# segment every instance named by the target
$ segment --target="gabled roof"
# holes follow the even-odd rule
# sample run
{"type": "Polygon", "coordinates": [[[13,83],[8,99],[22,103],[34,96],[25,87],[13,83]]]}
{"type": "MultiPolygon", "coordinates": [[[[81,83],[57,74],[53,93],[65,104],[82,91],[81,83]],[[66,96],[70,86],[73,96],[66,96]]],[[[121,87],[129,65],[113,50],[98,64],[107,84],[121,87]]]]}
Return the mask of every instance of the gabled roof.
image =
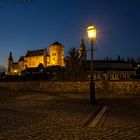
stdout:
{"type": "Polygon", "coordinates": [[[39,56],[44,54],[44,51],[46,51],[46,53],[48,56],[47,51],[46,49],[41,49],[39,50],[35,50],[27,51],[26,55],[25,56],[25,57],[34,56],[39,56]]]}

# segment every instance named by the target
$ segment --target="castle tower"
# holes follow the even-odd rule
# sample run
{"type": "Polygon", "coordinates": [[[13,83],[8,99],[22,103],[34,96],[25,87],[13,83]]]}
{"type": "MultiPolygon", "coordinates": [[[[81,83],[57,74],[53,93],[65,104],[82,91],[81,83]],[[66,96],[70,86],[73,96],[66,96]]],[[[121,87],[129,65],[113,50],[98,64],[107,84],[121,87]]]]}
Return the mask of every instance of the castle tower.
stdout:
{"type": "Polygon", "coordinates": [[[59,43],[60,42],[56,42],[54,43],[49,46],[50,52],[50,66],[64,66],[64,46],[59,43]]]}
{"type": "Polygon", "coordinates": [[[83,38],[81,41],[79,53],[79,57],[83,60],[86,61],[86,48],[83,38]]]}
{"type": "Polygon", "coordinates": [[[22,70],[23,71],[25,68],[24,56],[20,56],[19,60],[18,61],[18,69],[20,75],[22,70]]]}
{"type": "Polygon", "coordinates": [[[12,74],[13,64],[13,60],[12,53],[11,51],[8,59],[8,72],[7,70],[8,75],[11,75],[12,74]]]}
{"type": "Polygon", "coordinates": [[[45,47],[43,54],[44,64],[44,68],[46,68],[48,64],[47,63],[47,58],[48,54],[47,53],[47,49],[45,47]]]}

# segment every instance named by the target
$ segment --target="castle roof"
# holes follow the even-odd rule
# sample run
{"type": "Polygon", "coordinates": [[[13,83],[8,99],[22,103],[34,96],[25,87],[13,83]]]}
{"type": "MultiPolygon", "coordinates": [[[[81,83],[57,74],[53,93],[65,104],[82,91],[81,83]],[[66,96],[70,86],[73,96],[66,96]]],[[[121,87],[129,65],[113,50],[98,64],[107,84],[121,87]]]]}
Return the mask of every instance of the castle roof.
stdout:
{"type": "Polygon", "coordinates": [[[34,56],[40,56],[44,54],[44,51],[46,51],[46,53],[48,56],[47,51],[46,49],[38,49],[40,50],[35,50],[27,51],[26,55],[25,56],[25,57],[34,56]]]}
{"type": "Polygon", "coordinates": [[[63,46],[63,45],[56,41],[57,42],[55,42],[49,46],[58,45],[63,46]]]}
{"type": "Polygon", "coordinates": [[[8,60],[12,60],[13,61],[12,53],[11,51],[8,59],[8,60]]]}
{"type": "Polygon", "coordinates": [[[24,56],[20,56],[19,61],[24,61],[24,56]]]}

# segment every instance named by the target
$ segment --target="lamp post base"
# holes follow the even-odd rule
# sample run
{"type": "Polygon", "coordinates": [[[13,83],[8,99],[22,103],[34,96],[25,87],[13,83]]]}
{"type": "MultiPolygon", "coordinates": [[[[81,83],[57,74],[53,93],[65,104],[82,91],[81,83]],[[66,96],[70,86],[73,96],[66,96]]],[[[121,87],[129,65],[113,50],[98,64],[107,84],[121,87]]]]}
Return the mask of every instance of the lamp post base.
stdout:
{"type": "Polygon", "coordinates": [[[95,84],[92,80],[90,83],[90,103],[95,104],[97,104],[95,97],[95,84]]]}

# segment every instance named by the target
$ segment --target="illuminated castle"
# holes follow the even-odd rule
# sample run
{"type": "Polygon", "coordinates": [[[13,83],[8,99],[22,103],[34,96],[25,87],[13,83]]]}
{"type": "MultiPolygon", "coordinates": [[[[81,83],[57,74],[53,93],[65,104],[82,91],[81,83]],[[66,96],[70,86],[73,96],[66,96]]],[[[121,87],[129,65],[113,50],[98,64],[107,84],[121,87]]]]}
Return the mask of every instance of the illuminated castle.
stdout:
{"type": "Polygon", "coordinates": [[[25,56],[21,56],[18,61],[19,62],[14,62],[13,59],[11,51],[10,54],[8,61],[8,67],[7,74],[10,75],[20,75],[22,71],[23,71],[28,68],[36,68],[40,66],[44,67],[45,68],[49,66],[59,66],[64,67],[64,46],[59,43],[60,42],[55,42],[49,46],[49,48],[50,56],[48,53],[46,48],[44,49],[28,51],[27,52],[25,56]]]}

